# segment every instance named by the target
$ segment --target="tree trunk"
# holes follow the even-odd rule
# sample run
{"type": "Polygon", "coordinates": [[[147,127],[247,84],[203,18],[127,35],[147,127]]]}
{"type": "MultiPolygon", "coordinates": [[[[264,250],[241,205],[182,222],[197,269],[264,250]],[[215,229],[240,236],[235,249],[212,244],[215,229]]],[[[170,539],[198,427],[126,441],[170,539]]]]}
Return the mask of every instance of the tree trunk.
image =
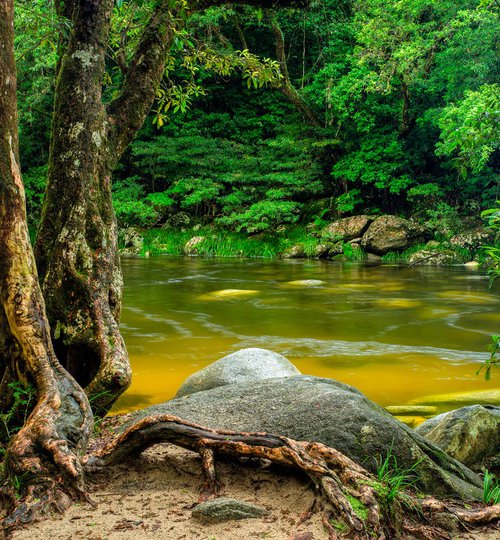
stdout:
{"type": "Polygon", "coordinates": [[[284,36],[273,11],[269,10],[267,13],[275,39],[275,44],[277,59],[280,66],[280,72],[282,76],[281,82],[277,87],[303,116],[310,125],[317,127],[322,127],[322,123],[310,106],[306,102],[292,83],[290,79],[286,58],[284,36]]]}
{"type": "Polygon", "coordinates": [[[114,0],[76,0],[68,11],[68,3],[64,5],[64,13],[70,17],[74,29],[64,51],[59,68],[55,92],[55,102],[46,197],[36,248],[42,288],[52,329],[55,348],[62,363],[86,390],[91,399],[94,410],[100,414],[106,413],[117,398],[130,385],[131,371],[124,342],[119,330],[119,323],[123,283],[118,252],[117,227],[111,196],[111,175],[123,152],[141,126],[153,102],[163,71],[171,36],[167,22],[169,11],[160,5],[154,12],[128,70],[122,93],[107,109],[102,100],[102,82],[105,71],[105,55],[114,0]]]}
{"type": "MultiPolygon", "coordinates": [[[[0,5],[0,261],[1,338],[0,365],[2,378],[1,391],[8,389],[8,383],[16,381],[35,383],[37,397],[36,406],[22,428],[11,440],[6,455],[6,473],[12,477],[25,478],[29,475],[29,494],[12,518],[13,522],[23,519],[42,491],[46,496],[48,486],[55,490],[58,477],[69,489],[82,490],[82,470],[77,453],[85,449],[92,427],[92,414],[85,394],[75,381],[59,364],[52,345],[44,301],[38,282],[37,271],[29,237],[26,216],[24,188],[22,182],[19,163],[16,91],[16,78],[13,43],[14,16],[12,0],[1,0],[0,5]]],[[[2,413],[9,405],[9,400],[2,394],[2,413]]]]}

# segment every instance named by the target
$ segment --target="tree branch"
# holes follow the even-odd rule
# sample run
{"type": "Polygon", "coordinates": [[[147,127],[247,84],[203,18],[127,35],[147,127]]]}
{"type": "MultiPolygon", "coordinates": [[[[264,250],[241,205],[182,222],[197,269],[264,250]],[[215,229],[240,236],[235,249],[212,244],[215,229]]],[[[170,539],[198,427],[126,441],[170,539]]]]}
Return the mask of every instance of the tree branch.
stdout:
{"type": "Polygon", "coordinates": [[[316,127],[322,127],[322,122],[311,108],[305,101],[291,82],[288,70],[286,58],[284,36],[275,15],[273,11],[268,10],[267,13],[275,39],[276,56],[280,67],[282,78],[277,87],[306,119],[308,123],[316,127]]]}
{"type": "Polygon", "coordinates": [[[108,105],[108,113],[111,126],[110,135],[110,146],[116,153],[117,161],[142,125],[153,103],[164,71],[167,53],[172,43],[174,34],[171,24],[172,15],[165,1],[157,6],[150,19],[144,31],[128,68],[120,95],[108,105]]]}

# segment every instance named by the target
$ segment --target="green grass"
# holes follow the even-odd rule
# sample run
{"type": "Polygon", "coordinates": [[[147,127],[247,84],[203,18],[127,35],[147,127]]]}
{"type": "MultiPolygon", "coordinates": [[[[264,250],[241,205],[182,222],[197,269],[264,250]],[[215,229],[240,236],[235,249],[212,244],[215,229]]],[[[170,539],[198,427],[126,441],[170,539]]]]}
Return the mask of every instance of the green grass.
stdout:
{"type": "Polygon", "coordinates": [[[495,475],[491,474],[486,468],[484,475],[483,482],[483,502],[486,504],[490,504],[492,505],[500,503],[500,485],[496,479],[495,475]]]}
{"type": "Polygon", "coordinates": [[[183,248],[187,241],[195,236],[205,237],[204,241],[197,246],[197,250],[200,255],[207,257],[275,258],[294,245],[302,245],[307,256],[314,256],[315,249],[319,242],[317,238],[310,235],[303,228],[295,227],[287,230],[282,233],[263,233],[251,236],[241,233],[218,230],[207,227],[196,230],[155,229],[146,231],[142,251],[143,255],[147,254],[154,256],[165,254],[178,255],[183,254],[183,248]]]}
{"type": "MultiPolygon", "coordinates": [[[[141,255],[156,256],[165,254],[174,255],[182,255],[184,246],[188,240],[196,236],[201,236],[206,239],[196,247],[198,254],[205,257],[230,257],[253,258],[277,258],[292,246],[301,245],[307,257],[314,258],[317,246],[325,241],[312,236],[304,227],[297,226],[288,228],[282,232],[271,232],[252,235],[230,231],[223,231],[209,227],[204,227],[196,230],[152,229],[145,232],[141,255]]],[[[354,248],[346,242],[343,246],[343,254],[346,260],[360,262],[364,260],[365,254],[361,248],[354,248]]]]}
{"type": "Polygon", "coordinates": [[[414,486],[418,479],[417,469],[423,458],[419,460],[409,468],[401,468],[398,464],[397,459],[390,448],[387,452],[385,457],[376,458],[376,475],[380,484],[377,489],[386,508],[391,508],[397,499],[401,500],[404,499],[404,491],[408,488],[414,486]]]}
{"type": "Polygon", "coordinates": [[[351,261],[360,262],[364,260],[365,254],[361,247],[354,247],[348,243],[343,243],[342,247],[344,256],[347,260],[351,261]]]}

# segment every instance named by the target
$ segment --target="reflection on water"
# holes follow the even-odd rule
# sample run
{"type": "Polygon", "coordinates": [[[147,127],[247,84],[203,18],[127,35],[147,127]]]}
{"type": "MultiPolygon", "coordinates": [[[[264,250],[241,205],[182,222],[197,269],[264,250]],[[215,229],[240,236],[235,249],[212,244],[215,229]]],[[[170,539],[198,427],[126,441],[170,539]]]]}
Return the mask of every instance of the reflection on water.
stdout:
{"type": "Polygon", "coordinates": [[[486,382],[476,375],[479,363],[487,357],[486,344],[500,328],[500,281],[491,291],[483,275],[463,267],[443,269],[384,266],[371,267],[322,261],[255,261],[164,257],[151,259],[123,259],[125,287],[122,329],[133,367],[133,385],[115,406],[115,411],[125,411],[166,400],[172,396],[187,376],[226,354],[245,347],[269,348],[285,355],[304,373],[333,378],[354,385],[380,405],[401,405],[433,395],[500,389],[500,374],[494,373],[492,381],[486,382]]]}

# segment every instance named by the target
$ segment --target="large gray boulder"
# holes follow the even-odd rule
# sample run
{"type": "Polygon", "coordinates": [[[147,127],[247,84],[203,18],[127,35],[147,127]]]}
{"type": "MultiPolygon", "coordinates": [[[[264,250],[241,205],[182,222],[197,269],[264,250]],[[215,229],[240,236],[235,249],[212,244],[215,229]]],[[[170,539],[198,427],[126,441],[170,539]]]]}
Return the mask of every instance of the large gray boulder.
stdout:
{"type": "Polygon", "coordinates": [[[475,405],[465,407],[439,415],[428,420],[415,429],[418,433],[438,446],[449,455],[474,470],[481,470],[484,459],[500,455],[500,407],[475,405]]]}
{"type": "Polygon", "coordinates": [[[396,251],[405,249],[418,240],[423,234],[423,229],[418,225],[412,222],[396,216],[390,215],[386,215],[378,218],[370,224],[362,239],[361,245],[366,251],[374,253],[378,255],[382,255],[390,251],[396,251]]]}
{"type": "Polygon", "coordinates": [[[323,237],[338,240],[348,241],[362,236],[370,224],[374,219],[374,217],[363,215],[359,215],[341,219],[330,224],[323,229],[322,234],[323,237]]]}
{"type": "Polygon", "coordinates": [[[420,487],[425,491],[440,496],[455,496],[467,499],[481,498],[481,482],[478,476],[463,465],[447,455],[443,451],[397,420],[387,411],[375,404],[354,388],[331,379],[298,375],[289,377],[271,379],[228,385],[196,393],[135,412],[123,427],[145,416],[157,414],[172,414],[192,422],[213,428],[240,431],[264,431],[287,436],[295,439],[321,442],[337,449],[372,471],[376,469],[375,457],[380,456],[385,457],[390,450],[395,455],[399,467],[406,469],[422,458],[418,467],[420,487]]]}
{"type": "Polygon", "coordinates": [[[177,398],[216,387],[238,383],[281,377],[285,377],[300,374],[299,370],[283,356],[273,351],[257,348],[247,348],[228,355],[222,358],[190,376],[184,382],[175,397],[177,398]]]}

